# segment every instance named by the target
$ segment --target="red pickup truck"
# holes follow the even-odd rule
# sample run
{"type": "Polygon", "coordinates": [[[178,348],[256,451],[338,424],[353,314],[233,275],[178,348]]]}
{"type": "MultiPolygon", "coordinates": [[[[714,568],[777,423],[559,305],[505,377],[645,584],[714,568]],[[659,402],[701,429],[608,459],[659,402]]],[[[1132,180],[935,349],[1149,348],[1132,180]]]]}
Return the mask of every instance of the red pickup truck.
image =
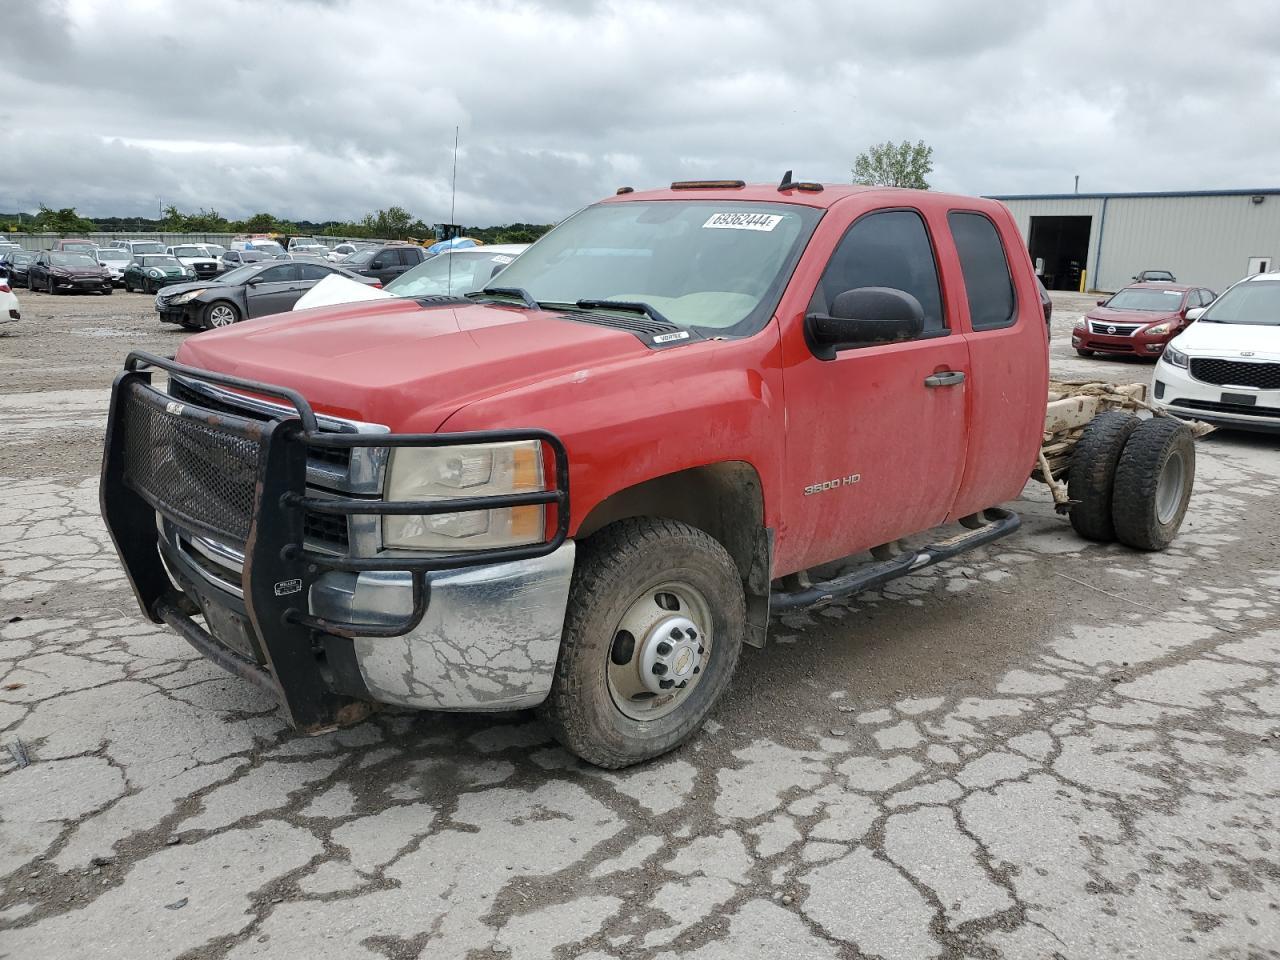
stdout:
{"type": "Polygon", "coordinates": [[[1085,535],[1159,549],[1178,529],[1190,491],[1188,430],[1170,420],[1142,430],[1132,414],[1107,413],[1043,455],[1048,387],[1045,314],[1033,269],[1010,214],[998,202],[939,193],[794,182],[775,186],[699,181],[643,193],[628,189],[569,218],[473,295],[385,300],[303,311],[190,337],[173,360],[133,353],[115,384],[103,468],[102,511],[146,616],[169,624],[208,657],[278,697],[296,726],[315,733],[363,717],[372,701],[428,710],[539,709],[563,744],[589,761],[614,768],[660,754],[692,735],[728,685],[743,643],[763,647],[770,613],[862,590],[1015,531],[1018,516],[997,506],[1018,496],[1038,462],[1047,481],[1071,474],[1058,499],[1085,535]],[[903,539],[954,522],[964,531],[910,548],[903,539]],[[1121,491],[1125,450],[1139,466],[1121,491]],[[1131,511],[1112,524],[1112,491],[1131,511]]]}

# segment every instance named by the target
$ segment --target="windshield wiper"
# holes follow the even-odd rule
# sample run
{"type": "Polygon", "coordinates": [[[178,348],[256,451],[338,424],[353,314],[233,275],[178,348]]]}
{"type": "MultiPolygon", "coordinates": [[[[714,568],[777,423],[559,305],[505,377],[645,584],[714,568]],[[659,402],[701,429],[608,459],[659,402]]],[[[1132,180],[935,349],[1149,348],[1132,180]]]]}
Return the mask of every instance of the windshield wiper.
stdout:
{"type": "Polygon", "coordinates": [[[525,307],[532,310],[542,310],[541,304],[531,296],[529,292],[523,288],[515,287],[487,287],[480,290],[463,294],[469,299],[478,299],[484,297],[510,297],[520,300],[525,307]]]}
{"type": "Polygon", "coordinates": [[[575,302],[577,307],[584,310],[603,309],[610,309],[643,313],[656,322],[670,326],[675,326],[667,317],[650,304],[640,301],[620,301],[596,299],[581,299],[575,302]]]}

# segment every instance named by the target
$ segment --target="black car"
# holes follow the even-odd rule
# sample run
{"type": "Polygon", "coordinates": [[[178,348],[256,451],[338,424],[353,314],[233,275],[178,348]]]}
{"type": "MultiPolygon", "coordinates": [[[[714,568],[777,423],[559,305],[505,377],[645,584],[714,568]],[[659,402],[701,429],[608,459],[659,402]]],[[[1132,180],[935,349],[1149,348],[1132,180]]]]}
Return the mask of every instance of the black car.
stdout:
{"type": "Polygon", "coordinates": [[[1176,277],[1168,270],[1149,269],[1142,271],[1131,279],[1137,282],[1161,282],[1176,283],[1176,277]]]}
{"type": "Polygon", "coordinates": [[[341,266],[356,273],[379,280],[384,286],[392,280],[430,257],[423,247],[407,244],[388,244],[359,250],[342,261],[341,266]]]}
{"type": "Polygon", "coordinates": [[[28,266],[27,285],[31,290],[42,290],[50,294],[79,291],[112,294],[113,285],[109,272],[94,257],[84,253],[56,251],[41,251],[28,266]]]}
{"type": "Polygon", "coordinates": [[[8,252],[0,258],[6,267],[11,287],[29,287],[28,271],[30,266],[36,258],[36,253],[29,251],[21,250],[8,252]]]}
{"type": "Polygon", "coordinates": [[[272,259],[239,267],[211,280],[175,284],[163,287],[156,296],[155,307],[162,321],[190,328],[211,328],[228,326],[238,321],[290,311],[299,298],[319,281],[333,274],[371,285],[377,284],[374,279],[354,274],[337,265],[272,259]]]}

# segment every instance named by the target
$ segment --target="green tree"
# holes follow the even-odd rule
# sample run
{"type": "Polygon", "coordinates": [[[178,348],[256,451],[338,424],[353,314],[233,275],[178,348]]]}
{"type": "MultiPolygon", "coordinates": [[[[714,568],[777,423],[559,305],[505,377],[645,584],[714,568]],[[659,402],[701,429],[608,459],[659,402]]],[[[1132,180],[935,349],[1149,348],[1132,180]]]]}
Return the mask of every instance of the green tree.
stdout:
{"type": "Polygon", "coordinates": [[[233,229],[249,233],[277,233],[286,234],[295,232],[295,227],[292,223],[277,218],[272,214],[264,212],[255,214],[233,226],[233,229]]]}
{"type": "Polygon", "coordinates": [[[206,210],[201,208],[199,212],[194,214],[189,214],[184,217],[184,230],[190,232],[227,232],[229,228],[228,221],[214,209],[206,210]]]}
{"type": "Polygon", "coordinates": [[[933,148],[920,141],[914,144],[904,140],[901,144],[896,145],[889,141],[871,146],[857,157],[852,171],[854,183],[869,185],[930,189],[926,178],[933,169],[932,159],[933,148]]]}
{"type": "Polygon", "coordinates": [[[81,233],[94,231],[96,227],[92,221],[78,215],[74,208],[62,208],[55,211],[42,204],[35,219],[35,229],[40,232],[71,233],[81,233]]]}
{"type": "Polygon", "coordinates": [[[186,217],[177,209],[175,205],[170,205],[164,209],[162,222],[164,229],[173,232],[186,231],[186,217]]]}

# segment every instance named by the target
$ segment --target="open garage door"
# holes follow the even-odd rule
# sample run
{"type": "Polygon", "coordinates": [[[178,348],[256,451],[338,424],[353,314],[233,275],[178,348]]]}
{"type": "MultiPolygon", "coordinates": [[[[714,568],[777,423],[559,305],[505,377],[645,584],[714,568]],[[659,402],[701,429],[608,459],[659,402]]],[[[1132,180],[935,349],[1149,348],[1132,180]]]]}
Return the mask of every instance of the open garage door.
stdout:
{"type": "Polygon", "coordinates": [[[1092,218],[1088,216],[1033,216],[1030,220],[1029,252],[1043,283],[1048,289],[1065,290],[1080,290],[1082,272],[1086,268],[1092,218]]]}

